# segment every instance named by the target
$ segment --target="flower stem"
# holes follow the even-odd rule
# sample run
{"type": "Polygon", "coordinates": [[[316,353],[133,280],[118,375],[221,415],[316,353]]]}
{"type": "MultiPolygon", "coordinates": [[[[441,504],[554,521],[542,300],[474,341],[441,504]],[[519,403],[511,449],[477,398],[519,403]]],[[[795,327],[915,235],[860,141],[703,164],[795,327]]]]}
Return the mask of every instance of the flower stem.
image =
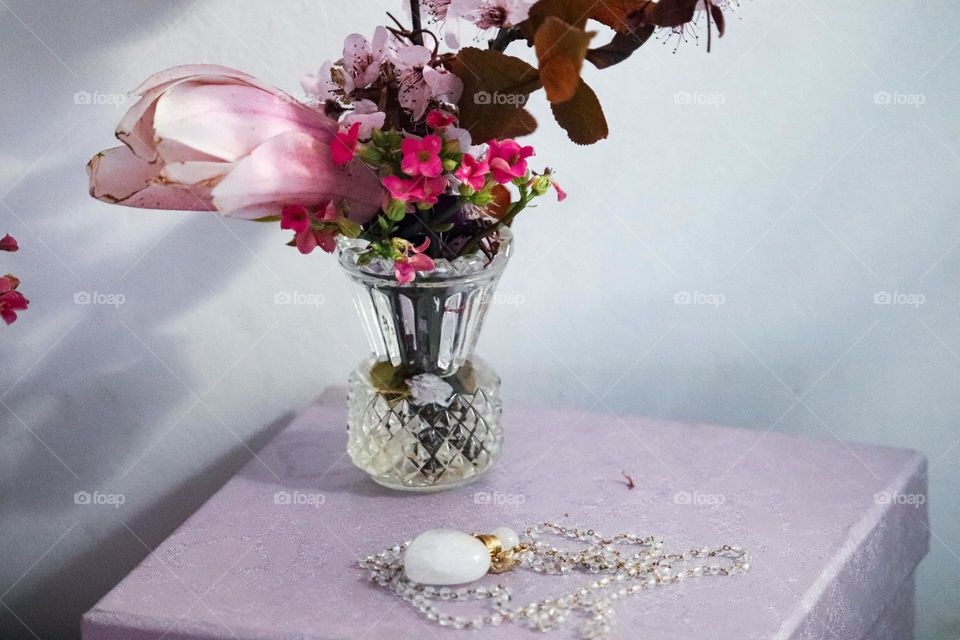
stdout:
{"type": "Polygon", "coordinates": [[[420,0],[410,0],[410,4],[412,20],[412,33],[411,38],[416,45],[423,45],[422,26],[420,8],[420,0]]]}

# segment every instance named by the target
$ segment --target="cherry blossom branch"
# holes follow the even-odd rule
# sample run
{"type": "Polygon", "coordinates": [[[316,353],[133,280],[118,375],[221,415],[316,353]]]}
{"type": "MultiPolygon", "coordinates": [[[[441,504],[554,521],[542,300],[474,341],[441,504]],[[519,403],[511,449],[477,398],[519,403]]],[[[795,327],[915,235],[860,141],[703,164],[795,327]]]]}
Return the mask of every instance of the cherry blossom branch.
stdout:
{"type": "Polygon", "coordinates": [[[411,39],[415,44],[423,45],[421,16],[420,9],[420,0],[410,0],[410,4],[412,20],[411,39]]]}

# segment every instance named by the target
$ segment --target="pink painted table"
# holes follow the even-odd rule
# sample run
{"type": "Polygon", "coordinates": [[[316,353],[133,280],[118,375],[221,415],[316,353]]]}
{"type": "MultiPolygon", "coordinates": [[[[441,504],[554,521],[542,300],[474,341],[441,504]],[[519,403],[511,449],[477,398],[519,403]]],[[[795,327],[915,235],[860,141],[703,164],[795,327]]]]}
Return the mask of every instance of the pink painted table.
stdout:
{"type": "MultiPolygon", "coordinates": [[[[731,640],[768,639],[901,640],[911,637],[913,571],[928,549],[925,460],[914,451],[839,442],[805,440],[757,431],[570,412],[506,410],[507,447],[499,465],[478,482],[458,490],[430,495],[401,494],[381,488],[352,466],[345,453],[345,401],[338,389],[305,411],[83,618],[84,640],[310,639],[532,638],[544,635],[509,625],[468,632],[430,626],[395,596],[368,583],[356,560],[435,526],[478,532],[504,524],[518,529],[543,520],[586,525],[605,533],[626,530],[664,536],[670,550],[729,543],[751,548],[754,568],[746,575],[709,577],[639,594],[619,603],[614,638],[655,638],[659,640],[731,640]],[[636,489],[627,488],[622,470],[634,477],[636,489]]],[[[517,571],[483,580],[513,585],[517,602],[573,592],[586,576],[548,577],[517,571]]],[[[570,625],[545,637],[575,638],[578,624],[570,625]]]]}

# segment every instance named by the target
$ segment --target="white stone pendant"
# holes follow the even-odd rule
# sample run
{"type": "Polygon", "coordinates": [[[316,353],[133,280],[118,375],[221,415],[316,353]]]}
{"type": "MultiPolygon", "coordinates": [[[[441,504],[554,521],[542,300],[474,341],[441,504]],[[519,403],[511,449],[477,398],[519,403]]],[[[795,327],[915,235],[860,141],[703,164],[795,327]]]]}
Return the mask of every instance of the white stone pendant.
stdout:
{"type": "Polygon", "coordinates": [[[500,527],[484,540],[466,533],[450,529],[435,529],[426,531],[417,536],[405,550],[404,559],[404,570],[407,578],[413,582],[431,585],[454,585],[474,582],[490,571],[492,558],[495,553],[512,549],[519,544],[519,536],[507,527],[500,527]]]}

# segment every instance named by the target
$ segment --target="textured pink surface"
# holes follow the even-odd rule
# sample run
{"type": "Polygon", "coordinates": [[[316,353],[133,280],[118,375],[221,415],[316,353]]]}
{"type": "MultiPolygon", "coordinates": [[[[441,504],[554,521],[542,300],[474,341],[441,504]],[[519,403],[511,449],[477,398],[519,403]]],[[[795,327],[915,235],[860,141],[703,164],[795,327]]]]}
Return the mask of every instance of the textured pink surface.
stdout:
{"type": "MultiPolygon", "coordinates": [[[[448,527],[469,531],[488,530],[503,524],[519,529],[542,520],[587,525],[608,534],[623,530],[664,536],[671,550],[725,542],[750,547],[754,560],[750,574],[725,578],[710,577],[634,596],[618,605],[618,625],[612,637],[678,640],[766,638],[860,640],[872,635],[903,638],[903,620],[910,617],[911,572],[927,550],[926,508],[895,497],[888,505],[875,494],[907,496],[926,493],[925,460],[912,450],[805,440],[748,430],[579,413],[506,411],[506,456],[483,480],[458,490],[430,495],[399,494],[379,487],[354,468],[345,454],[345,400],[335,391],[305,411],[236,476],[84,617],[85,640],[268,638],[532,638],[543,635],[508,625],[472,633],[429,626],[398,598],[367,583],[355,560],[429,528],[448,527]],[[322,496],[322,504],[275,504],[277,491],[322,496]],[[638,487],[629,491],[620,472],[632,474],[638,487]]],[[[574,591],[586,576],[546,577],[523,571],[483,579],[512,585],[518,602],[574,591]]],[[[576,623],[547,637],[575,638],[576,623]]]]}

